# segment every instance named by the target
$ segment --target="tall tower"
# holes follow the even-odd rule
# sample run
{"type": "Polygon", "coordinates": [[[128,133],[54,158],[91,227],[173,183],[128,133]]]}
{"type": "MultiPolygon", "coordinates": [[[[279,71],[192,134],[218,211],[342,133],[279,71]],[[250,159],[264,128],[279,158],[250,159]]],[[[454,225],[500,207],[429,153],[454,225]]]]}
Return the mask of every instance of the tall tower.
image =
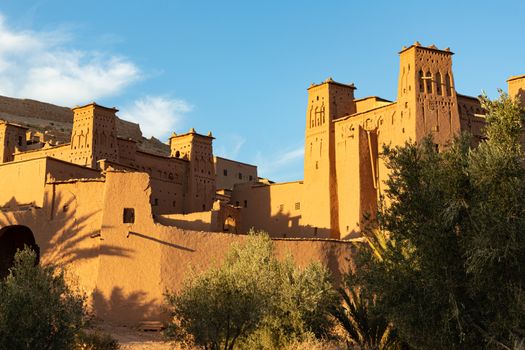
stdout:
{"type": "Polygon", "coordinates": [[[525,75],[522,75],[518,76],[514,76],[510,78],[507,80],[508,86],[508,93],[510,97],[516,98],[519,104],[524,108],[525,108],[525,75]]]}
{"type": "Polygon", "coordinates": [[[95,103],[92,103],[84,106],[73,108],[74,116],[71,141],[70,161],[77,164],[93,168],[97,168],[97,161],[103,159],[111,161],[118,161],[118,148],[116,134],[116,115],[117,109],[100,106],[95,103]]]}
{"type": "Polygon", "coordinates": [[[318,85],[312,85],[308,90],[308,101],[306,119],[304,170],[304,191],[301,212],[303,222],[312,227],[312,234],[334,237],[339,237],[338,226],[338,208],[337,187],[335,171],[335,142],[333,121],[341,117],[355,113],[356,109],[354,99],[354,85],[347,85],[338,83],[330,79],[318,85]]]}
{"type": "Polygon", "coordinates": [[[0,163],[10,162],[14,159],[13,155],[17,150],[24,151],[26,150],[27,143],[26,142],[26,134],[27,128],[5,122],[0,122],[0,163]]]}
{"type": "Polygon", "coordinates": [[[399,130],[406,140],[418,141],[428,134],[432,135],[436,147],[440,149],[448,144],[460,131],[460,122],[456,91],[454,87],[454,80],[452,70],[452,53],[449,49],[441,50],[433,45],[425,47],[417,42],[408,48],[403,48],[400,54],[400,68],[396,117],[399,130]]]}
{"type": "Polygon", "coordinates": [[[206,135],[197,134],[193,128],[188,133],[180,135],[173,134],[169,141],[171,150],[171,157],[181,158],[189,161],[188,166],[188,172],[185,196],[185,213],[211,210],[215,196],[216,187],[215,183],[216,179],[213,161],[213,150],[212,145],[213,139],[211,132],[206,135]]]}

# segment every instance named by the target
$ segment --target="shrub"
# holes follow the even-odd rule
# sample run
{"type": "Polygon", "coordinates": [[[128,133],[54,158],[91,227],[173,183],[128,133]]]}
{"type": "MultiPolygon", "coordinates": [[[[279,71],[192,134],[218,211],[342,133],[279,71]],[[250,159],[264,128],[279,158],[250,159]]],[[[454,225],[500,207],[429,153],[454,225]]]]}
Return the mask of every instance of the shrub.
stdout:
{"type": "Polygon", "coordinates": [[[291,258],[281,262],[274,257],[273,243],[266,234],[253,234],[248,236],[244,245],[234,245],[222,266],[211,269],[199,275],[195,275],[188,279],[178,295],[167,295],[167,301],[171,308],[174,321],[168,329],[168,335],[181,337],[207,349],[232,349],[236,346],[241,348],[260,349],[282,348],[287,343],[303,338],[308,334],[320,336],[328,335],[332,322],[328,310],[334,305],[336,298],[328,277],[328,272],[318,264],[313,264],[302,270],[296,269],[291,258]]]}
{"type": "Polygon", "coordinates": [[[5,280],[0,282],[0,349],[4,350],[19,349],[29,349],[33,350],[46,349],[70,349],[74,347],[75,336],[79,331],[83,323],[84,315],[84,303],[85,299],[66,285],[63,272],[51,265],[42,267],[35,264],[36,254],[27,247],[22,251],[18,251],[15,256],[14,264],[5,280]]]}

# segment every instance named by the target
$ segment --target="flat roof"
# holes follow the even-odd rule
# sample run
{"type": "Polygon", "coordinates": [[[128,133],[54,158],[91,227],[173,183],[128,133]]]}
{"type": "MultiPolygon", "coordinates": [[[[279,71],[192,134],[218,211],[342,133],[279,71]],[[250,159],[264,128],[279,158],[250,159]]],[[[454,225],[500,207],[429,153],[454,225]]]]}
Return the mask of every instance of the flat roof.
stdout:
{"type": "Polygon", "coordinates": [[[384,102],[393,102],[393,101],[382,98],[378,96],[368,96],[366,97],[361,98],[357,99],[354,99],[354,101],[361,101],[371,99],[375,99],[384,102]]]}
{"type": "Polygon", "coordinates": [[[454,54],[448,47],[443,50],[438,48],[434,45],[431,45],[427,47],[422,45],[417,41],[415,43],[408,47],[403,47],[401,51],[398,53],[400,54],[412,48],[417,48],[429,50],[452,55],[454,54]]]}
{"type": "Polygon", "coordinates": [[[257,165],[250,164],[248,163],[242,162],[235,160],[233,160],[218,156],[214,156],[215,159],[220,159],[225,160],[231,162],[240,164],[252,167],[257,167],[257,165]]]}
{"type": "Polygon", "coordinates": [[[357,89],[354,84],[355,83],[346,84],[335,81],[330,77],[321,83],[317,84],[313,83],[307,89],[307,90],[320,86],[324,84],[332,84],[341,86],[351,88],[354,90],[356,90],[357,89]]]}
{"type": "Polygon", "coordinates": [[[515,76],[511,76],[511,77],[507,79],[507,83],[508,82],[519,79],[525,78],[525,74],[521,75],[515,76]]]}
{"type": "Polygon", "coordinates": [[[118,112],[118,109],[115,107],[107,107],[100,105],[95,102],[93,102],[80,106],[76,106],[70,109],[74,110],[83,108],[91,106],[101,108],[108,110],[115,111],[113,112],[118,112]]]}
{"type": "Polygon", "coordinates": [[[375,111],[382,108],[386,108],[391,106],[397,103],[397,101],[393,101],[386,105],[376,107],[365,111],[352,114],[345,116],[332,120],[332,123],[334,123],[346,120],[353,117],[362,115],[368,113],[372,111],[375,111]]]}

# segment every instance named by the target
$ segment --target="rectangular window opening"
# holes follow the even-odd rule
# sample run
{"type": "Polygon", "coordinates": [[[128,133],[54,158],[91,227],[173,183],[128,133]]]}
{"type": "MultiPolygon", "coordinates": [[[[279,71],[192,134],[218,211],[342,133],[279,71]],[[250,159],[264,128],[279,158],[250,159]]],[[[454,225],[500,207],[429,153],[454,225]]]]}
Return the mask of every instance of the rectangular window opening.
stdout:
{"type": "Polygon", "coordinates": [[[124,208],[123,211],[123,223],[134,223],[135,221],[135,215],[134,208],[124,208]]]}

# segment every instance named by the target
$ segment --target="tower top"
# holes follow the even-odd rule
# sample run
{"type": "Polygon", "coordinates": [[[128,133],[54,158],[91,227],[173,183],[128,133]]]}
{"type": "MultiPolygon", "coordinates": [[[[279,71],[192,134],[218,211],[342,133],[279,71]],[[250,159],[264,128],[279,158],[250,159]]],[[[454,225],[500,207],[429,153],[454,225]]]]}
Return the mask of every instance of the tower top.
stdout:
{"type": "Polygon", "coordinates": [[[95,102],[93,102],[80,106],[78,106],[78,105],[72,108],[70,108],[74,111],[79,109],[83,109],[88,107],[105,109],[107,110],[114,111],[115,113],[119,111],[117,108],[113,107],[107,107],[100,105],[95,102]]]}
{"type": "Polygon", "coordinates": [[[312,83],[308,89],[306,90],[320,86],[324,84],[331,84],[340,86],[353,89],[354,90],[356,90],[357,89],[354,84],[355,83],[346,84],[334,81],[332,77],[330,77],[324,81],[323,82],[318,84],[312,83]]]}
{"type": "Polygon", "coordinates": [[[436,46],[433,44],[429,46],[425,46],[421,45],[422,44],[417,41],[416,42],[408,47],[404,46],[402,48],[400,52],[398,53],[400,54],[413,48],[435,51],[438,52],[452,55],[454,54],[450,49],[449,47],[448,47],[444,49],[440,49],[436,46]]]}

